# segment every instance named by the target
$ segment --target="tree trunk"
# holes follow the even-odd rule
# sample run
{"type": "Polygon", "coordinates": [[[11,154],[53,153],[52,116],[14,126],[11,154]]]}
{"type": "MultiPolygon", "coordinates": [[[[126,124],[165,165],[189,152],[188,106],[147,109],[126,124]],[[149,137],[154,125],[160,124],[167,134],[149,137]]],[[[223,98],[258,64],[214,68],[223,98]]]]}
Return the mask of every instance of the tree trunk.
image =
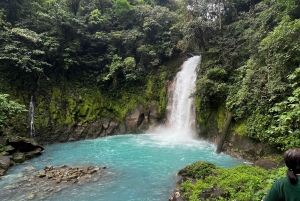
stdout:
{"type": "Polygon", "coordinates": [[[216,153],[218,154],[221,153],[223,147],[224,141],[225,143],[226,136],[228,132],[228,129],[230,125],[232,118],[232,112],[229,111],[227,114],[227,116],[225,124],[222,132],[221,137],[217,145],[216,153]]]}

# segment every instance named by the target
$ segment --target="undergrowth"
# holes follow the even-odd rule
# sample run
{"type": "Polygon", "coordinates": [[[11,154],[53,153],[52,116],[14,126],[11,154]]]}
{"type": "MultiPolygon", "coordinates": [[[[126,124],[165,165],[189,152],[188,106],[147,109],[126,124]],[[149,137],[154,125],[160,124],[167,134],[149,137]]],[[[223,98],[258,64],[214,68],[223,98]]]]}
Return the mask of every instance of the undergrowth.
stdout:
{"type": "MultiPolygon", "coordinates": [[[[181,186],[181,190],[183,193],[184,198],[190,201],[196,201],[201,200],[199,196],[204,188],[208,188],[217,187],[218,189],[222,189],[229,192],[229,198],[217,197],[219,198],[211,198],[208,200],[237,201],[260,201],[267,193],[271,186],[276,180],[285,176],[285,167],[274,169],[268,171],[259,167],[248,165],[241,165],[231,168],[224,168],[220,167],[216,168],[210,168],[211,174],[205,177],[199,177],[203,172],[202,168],[197,168],[197,166],[204,166],[204,162],[197,162],[185,168],[193,178],[198,178],[195,180],[188,180],[184,182],[181,186]]],[[[212,165],[208,163],[207,167],[212,165]]]]}

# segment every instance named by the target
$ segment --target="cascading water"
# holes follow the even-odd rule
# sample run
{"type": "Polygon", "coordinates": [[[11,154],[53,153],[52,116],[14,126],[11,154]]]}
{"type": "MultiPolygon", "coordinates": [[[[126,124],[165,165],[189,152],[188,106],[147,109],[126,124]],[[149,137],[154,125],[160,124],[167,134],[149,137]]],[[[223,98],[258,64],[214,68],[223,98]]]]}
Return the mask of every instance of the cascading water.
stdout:
{"type": "Polygon", "coordinates": [[[35,138],[35,134],[34,119],[34,107],[33,100],[33,96],[31,96],[31,98],[29,106],[29,111],[30,127],[30,134],[31,138],[35,138]]]}
{"type": "Polygon", "coordinates": [[[172,137],[177,140],[182,140],[189,139],[193,137],[195,132],[195,103],[194,98],[190,97],[195,90],[196,84],[196,76],[197,76],[196,72],[197,66],[200,61],[201,57],[199,56],[195,56],[184,62],[181,71],[177,73],[173,83],[174,84],[174,88],[170,94],[168,102],[168,107],[170,114],[167,121],[169,126],[172,137]]]}
{"type": "Polygon", "coordinates": [[[171,124],[171,128],[177,131],[182,132],[189,132],[193,131],[192,125],[194,124],[195,120],[195,106],[194,99],[189,96],[194,92],[195,88],[196,74],[196,70],[198,63],[200,60],[200,56],[195,56],[184,62],[181,72],[180,70],[177,75],[174,81],[175,83],[175,88],[173,94],[173,98],[171,99],[172,103],[171,118],[170,122],[171,124]]]}

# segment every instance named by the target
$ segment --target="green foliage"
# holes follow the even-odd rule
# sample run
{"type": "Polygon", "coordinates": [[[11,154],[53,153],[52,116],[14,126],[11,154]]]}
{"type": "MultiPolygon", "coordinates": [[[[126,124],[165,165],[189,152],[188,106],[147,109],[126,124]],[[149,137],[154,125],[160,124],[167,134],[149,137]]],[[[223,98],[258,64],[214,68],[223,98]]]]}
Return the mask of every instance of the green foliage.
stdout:
{"type": "MultiPolygon", "coordinates": [[[[216,186],[220,189],[227,190],[230,194],[230,198],[227,200],[239,200],[243,201],[250,200],[261,200],[266,194],[270,188],[273,183],[278,179],[284,177],[285,173],[286,167],[272,170],[268,171],[261,168],[248,165],[241,165],[231,168],[211,168],[209,176],[201,177],[194,183],[187,181],[182,184],[181,189],[184,193],[184,197],[189,200],[199,200],[198,195],[202,193],[202,188],[211,188],[212,186],[216,186]]],[[[200,169],[194,171],[194,175],[195,173],[203,171],[200,169]]],[[[227,199],[222,198],[221,198],[215,200],[225,200],[227,199]]]]}
{"type": "Polygon", "coordinates": [[[216,168],[215,164],[207,162],[201,161],[194,163],[190,165],[183,169],[186,171],[186,175],[192,178],[200,179],[211,174],[216,168]]]}
{"type": "Polygon", "coordinates": [[[133,7],[134,6],[131,6],[127,0],[116,0],[113,5],[114,14],[119,18],[128,16],[128,15],[130,11],[133,7]]]}
{"type": "Polygon", "coordinates": [[[238,121],[240,122],[236,122],[233,126],[232,130],[234,131],[232,132],[241,136],[245,136],[247,131],[247,127],[245,121],[238,121]]]}
{"type": "MultiPolygon", "coordinates": [[[[86,80],[97,80],[100,87],[112,86],[116,88],[134,81],[140,82],[150,73],[153,67],[157,67],[179,52],[176,46],[180,36],[180,30],[170,29],[177,20],[177,14],[165,7],[157,6],[155,2],[151,6],[145,5],[143,1],[135,1],[119,0],[115,1],[105,0],[67,0],[63,1],[53,0],[32,1],[22,0],[17,5],[15,1],[1,2],[0,20],[0,45],[0,59],[5,67],[15,66],[24,69],[26,72],[18,72],[19,76],[34,83],[45,81],[40,77],[56,78],[72,78],[79,77],[86,80]],[[37,74],[28,74],[27,72],[32,72],[37,74]],[[12,9],[15,5],[15,13],[12,9]]],[[[173,9],[176,3],[172,2],[173,9]]],[[[36,85],[31,88],[38,88],[36,85]]]]}
{"type": "Polygon", "coordinates": [[[112,77],[114,77],[114,81],[116,82],[117,71],[121,69],[123,66],[122,58],[117,55],[114,55],[111,62],[109,66],[106,66],[109,68],[109,72],[104,78],[104,80],[108,80],[112,77]]]}
{"type": "Polygon", "coordinates": [[[134,71],[138,70],[136,68],[136,62],[134,58],[135,57],[128,57],[124,59],[124,67],[123,72],[125,76],[126,80],[135,80],[137,79],[137,75],[135,74],[138,74],[134,71]]]}
{"type": "Polygon", "coordinates": [[[167,102],[165,81],[174,75],[177,67],[162,69],[162,64],[181,55],[202,54],[202,63],[198,73],[197,85],[195,93],[197,114],[197,121],[206,122],[215,111],[219,126],[222,119],[218,110],[220,106],[233,112],[234,121],[246,121],[237,132],[258,140],[266,142],[283,150],[290,147],[299,145],[298,107],[299,91],[297,70],[300,60],[300,14],[300,4],[294,0],[281,1],[265,0],[236,0],[224,1],[206,0],[201,2],[190,0],[184,2],[152,0],[147,1],[107,0],[18,0],[0,1],[0,47],[1,77],[9,86],[35,93],[50,93],[54,103],[45,98],[41,103],[52,111],[48,115],[44,112],[41,125],[47,125],[53,119],[61,124],[71,123],[78,119],[77,114],[81,114],[81,120],[86,121],[104,113],[110,116],[114,110],[118,119],[122,118],[125,112],[135,103],[148,101],[152,99],[159,102],[159,114],[163,116],[167,102]],[[65,98],[49,88],[60,84],[62,80],[67,80],[84,88],[93,88],[108,92],[112,97],[131,103],[126,106],[113,105],[99,111],[96,101],[102,100],[104,94],[96,95],[96,100],[84,93],[80,93],[83,102],[79,109],[79,101],[75,97],[65,98]],[[146,97],[125,98],[128,94],[124,95],[126,91],[135,90],[135,84],[142,88],[138,92],[145,92],[146,97]],[[61,107],[69,108],[68,112],[59,111],[61,107]],[[89,108],[96,109],[94,114],[89,108]],[[152,78],[155,73],[160,74],[152,78]],[[121,93],[118,97],[116,91],[121,93]]]}
{"type": "Polygon", "coordinates": [[[8,66],[10,65],[15,66],[27,72],[43,72],[44,68],[52,66],[48,63],[38,59],[46,53],[41,49],[41,44],[42,40],[40,35],[32,31],[27,29],[3,27],[0,31],[1,39],[0,38],[1,43],[0,48],[0,60],[3,66],[8,66]]]}
{"type": "Polygon", "coordinates": [[[0,133],[4,131],[3,130],[9,126],[11,126],[16,123],[17,123],[18,119],[18,115],[23,113],[27,111],[24,105],[22,105],[14,101],[9,100],[9,95],[7,94],[0,94],[0,133]]]}
{"type": "MultiPolygon", "coordinates": [[[[204,47],[201,66],[198,74],[197,87],[195,94],[197,102],[198,120],[204,122],[211,116],[218,106],[226,103],[227,109],[233,112],[234,121],[245,122],[238,132],[234,127],[234,131],[276,147],[282,150],[300,146],[300,128],[298,124],[298,89],[296,72],[300,62],[299,36],[299,14],[296,14],[300,5],[295,0],[285,1],[227,1],[224,5],[226,10],[222,15],[216,17],[223,20],[213,22],[192,16],[199,11],[207,9],[205,4],[211,1],[205,1],[196,8],[188,12],[189,22],[184,26],[188,28],[184,39],[199,44],[204,47]],[[222,22],[222,28],[218,27],[222,22]],[[295,80],[290,79],[295,76],[295,80]]],[[[197,49],[191,44],[188,48],[197,49]]]]}
{"type": "Polygon", "coordinates": [[[207,72],[207,78],[211,80],[218,81],[226,81],[227,77],[227,73],[225,69],[219,68],[212,68],[214,69],[209,69],[207,72]]]}
{"type": "Polygon", "coordinates": [[[291,74],[288,78],[292,84],[290,84],[294,89],[291,95],[282,101],[275,104],[275,106],[270,109],[270,112],[273,116],[273,120],[270,128],[268,128],[266,132],[268,135],[270,143],[278,146],[281,150],[285,150],[291,148],[300,146],[300,129],[298,123],[300,120],[299,116],[300,114],[300,88],[298,83],[300,76],[299,77],[300,68],[296,68],[293,74],[291,74]]]}

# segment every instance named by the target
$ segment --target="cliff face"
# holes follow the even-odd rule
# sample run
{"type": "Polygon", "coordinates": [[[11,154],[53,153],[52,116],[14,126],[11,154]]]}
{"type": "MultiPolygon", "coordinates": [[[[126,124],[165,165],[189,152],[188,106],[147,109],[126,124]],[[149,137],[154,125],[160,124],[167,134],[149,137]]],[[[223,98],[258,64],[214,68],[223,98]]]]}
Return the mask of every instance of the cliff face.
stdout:
{"type": "MultiPolygon", "coordinates": [[[[152,70],[142,81],[130,82],[121,82],[116,85],[106,85],[97,83],[93,78],[88,78],[83,75],[79,78],[77,74],[70,78],[53,76],[48,80],[41,80],[37,83],[31,83],[30,88],[24,85],[13,85],[13,80],[7,77],[7,88],[5,92],[11,94],[12,99],[22,104],[29,106],[30,99],[34,108],[34,119],[35,136],[38,142],[44,144],[89,139],[111,135],[128,133],[131,134],[143,133],[153,128],[157,124],[164,119],[167,101],[167,84],[177,71],[185,58],[177,57],[164,65],[152,70]]],[[[17,135],[26,137],[30,137],[30,117],[28,120],[28,113],[25,112],[19,121],[13,122],[10,127],[0,134],[1,135],[17,135]]]]}
{"type": "Polygon", "coordinates": [[[52,88],[49,94],[43,95],[39,95],[35,97],[35,119],[34,123],[36,132],[35,135],[38,141],[44,144],[59,142],[73,141],[87,139],[92,139],[116,134],[135,133],[142,133],[156,124],[162,116],[159,112],[159,100],[149,100],[147,95],[143,96],[130,94],[126,92],[121,92],[121,94],[113,98],[102,95],[101,91],[97,89],[80,92],[78,89],[67,88],[63,89],[57,88],[52,88]]]}
{"type": "MultiPolygon", "coordinates": [[[[247,125],[246,124],[246,120],[242,120],[238,122],[232,121],[229,128],[221,151],[225,153],[234,157],[247,160],[253,162],[261,158],[267,157],[268,158],[275,158],[281,153],[275,148],[270,146],[265,143],[249,138],[246,134],[247,125]]],[[[199,136],[206,140],[210,141],[217,145],[220,141],[223,128],[225,125],[227,112],[224,106],[219,106],[217,109],[211,110],[209,114],[205,115],[209,118],[202,120],[202,114],[198,112],[198,120],[200,119],[203,121],[198,121],[197,129],[198,129],[199,136]]]]}

